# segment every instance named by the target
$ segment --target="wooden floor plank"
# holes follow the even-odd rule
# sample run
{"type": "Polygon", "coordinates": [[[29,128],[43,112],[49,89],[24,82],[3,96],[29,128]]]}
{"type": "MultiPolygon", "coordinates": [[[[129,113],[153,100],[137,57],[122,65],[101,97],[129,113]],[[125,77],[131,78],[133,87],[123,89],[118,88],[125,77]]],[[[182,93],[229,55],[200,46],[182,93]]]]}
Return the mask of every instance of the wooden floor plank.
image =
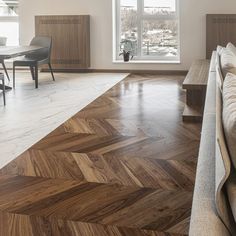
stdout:
{"type": "Polygon", "coordinates": [[[119,236],[162,236],[187,235],[188,231],[200,136],[200,124],[182,123],[182,116],[185,93],[181,88],[181,84],[184,78],[177,76],[131,75],[90,104],[6,166],[0,170],[0,235],[27,235],[47,236],[51,235],[119,236]]]}
{"type": "Polygon", "coordinates": [[[2,212],[0,210],[0,235],[9,236],[38,236],[42,235],[59,236],[109,236],[181,236],[181,234],[169,233],[165,233],[156,231],[135,229],[136,228],[130,228],[120,227],[90,223],[79,222],[64,220],[34,216],[30,216],[10,213],[2,212]]]}

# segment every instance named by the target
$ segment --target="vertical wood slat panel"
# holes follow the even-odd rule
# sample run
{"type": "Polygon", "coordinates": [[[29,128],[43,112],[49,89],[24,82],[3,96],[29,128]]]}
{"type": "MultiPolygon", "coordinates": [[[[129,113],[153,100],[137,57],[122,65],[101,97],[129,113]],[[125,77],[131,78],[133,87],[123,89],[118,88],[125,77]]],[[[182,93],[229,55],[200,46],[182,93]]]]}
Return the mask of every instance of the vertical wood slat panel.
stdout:
{"type": "Polygon", "coordinates": [[[51,16],[35,16],[35,32],[36,36],[48,36],[52,37],[53,41],[52,54],[51,58],[54,69],[85,69],[90,67],[90,15],[80,15],[76,16],[72,15],[64,16],[60,15],[60,16],[53,15],[51,16]]]}
{"type": "Polygon", "coordinates": [[[208,14],[206,18],[207,20],[206,35],[207,35],[206,56],[207,59],[211,59],[212,51],[216,49],[217,45],[226,46],[228,42],[232,42],[232,43],[236,44],[236,14],[208,14]]]}

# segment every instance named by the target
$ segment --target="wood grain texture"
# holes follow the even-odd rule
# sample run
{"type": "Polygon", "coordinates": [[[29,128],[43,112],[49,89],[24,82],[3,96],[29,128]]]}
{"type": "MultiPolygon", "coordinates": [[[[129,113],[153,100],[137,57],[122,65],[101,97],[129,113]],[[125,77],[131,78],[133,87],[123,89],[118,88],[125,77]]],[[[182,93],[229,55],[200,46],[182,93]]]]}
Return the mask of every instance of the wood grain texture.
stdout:
{"type": "Polygon", "coordinates": [[[183,89],[198,89],[202,90],[203,88],[207,86],[209,71],[210,65],[210,61],[208,60],[197,60],[193,62],[189,71],[183,83],[183,89]]]}
{"type": "Polygon", "coordinates": [[[208,80],[210,65],[210,61],[208,60],[197,60],[192,63],[192,64],[190,69],[183,83],[183,89],[186,89],[186,105],[183,114],[183,121],[188,122],[200,122],[202,121],[205,103],[206,92],[208,80]]]}
{"type": "Polygon", "coordinates": [[[236,44],[236,14],[208,14],[206,18],[206,33],[207,37],[206,58],[210,60],[212,53],[212,51],[216,50],[217,45],[226,46],[228,42],[233,42],[231,43],[236,44]]]}
{"type": "Polygon", "coordinates": [[[54,69],[85,69],[90,67],[90,16],[86,15],[69,15],[65,16],[61,15],[35,16],[35,32],[36,36],[47,36],[52,37],[53,42],[51,59],[52,63],[54,69]]]}
{"type": "Polygon", "coordinates": [[[200,134],[200,124],[183,124],[181,117],[184,106],[185,93],[181,89],[183,77],[175,76],[131,75],[90,104],[6,166],[0,170],[0,235],[9,236],[19,235],[48,236],[72,235],[93,236],[173,236],[187,235],[189,224],[200,134]]]}

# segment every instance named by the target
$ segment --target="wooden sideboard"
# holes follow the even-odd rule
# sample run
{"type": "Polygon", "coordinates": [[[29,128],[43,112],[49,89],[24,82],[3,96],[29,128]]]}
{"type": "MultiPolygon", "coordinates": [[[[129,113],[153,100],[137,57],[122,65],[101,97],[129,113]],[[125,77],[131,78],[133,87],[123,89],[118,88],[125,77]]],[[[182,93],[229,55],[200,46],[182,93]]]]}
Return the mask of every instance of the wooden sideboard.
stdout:
{"type": "Polygon", "coordinates": [[[47,16],[35,16],[35,32],[36,36],[50,36],[53,40],[52,53],[51,57],[52,63],[54,69],[65,70],[81,69],[85,69],[90,67],[90,15],[49,15],[47,16]]]}
{"type": "Polygon", "coordinates": [[[186,103],[183,115],[183,121],[186,122],[200,122],[202,121],[204,109],[206,92],[208,80],[210,64],[210,60],[197,60],[193,62],[193,63],[183,83],[183,89],[186,89],[186,103]]]}

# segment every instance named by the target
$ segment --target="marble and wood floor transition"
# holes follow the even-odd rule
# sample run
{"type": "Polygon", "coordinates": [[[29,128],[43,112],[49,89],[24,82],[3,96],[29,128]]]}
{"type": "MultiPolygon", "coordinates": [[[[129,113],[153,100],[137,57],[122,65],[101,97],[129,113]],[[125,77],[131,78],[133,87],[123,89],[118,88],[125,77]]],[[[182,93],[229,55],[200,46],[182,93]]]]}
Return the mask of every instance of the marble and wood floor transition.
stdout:
{"type": "Polygon", "coordinates": [[[189,226],[201,126],[198,124],[182,123],[182,113],[184,108],[185,94],[181,87],[184,78],[179,76],[131,75],[91,103],[21,155],[0,170],[0,236],[174,236],[187,235],[189,226]]]}

